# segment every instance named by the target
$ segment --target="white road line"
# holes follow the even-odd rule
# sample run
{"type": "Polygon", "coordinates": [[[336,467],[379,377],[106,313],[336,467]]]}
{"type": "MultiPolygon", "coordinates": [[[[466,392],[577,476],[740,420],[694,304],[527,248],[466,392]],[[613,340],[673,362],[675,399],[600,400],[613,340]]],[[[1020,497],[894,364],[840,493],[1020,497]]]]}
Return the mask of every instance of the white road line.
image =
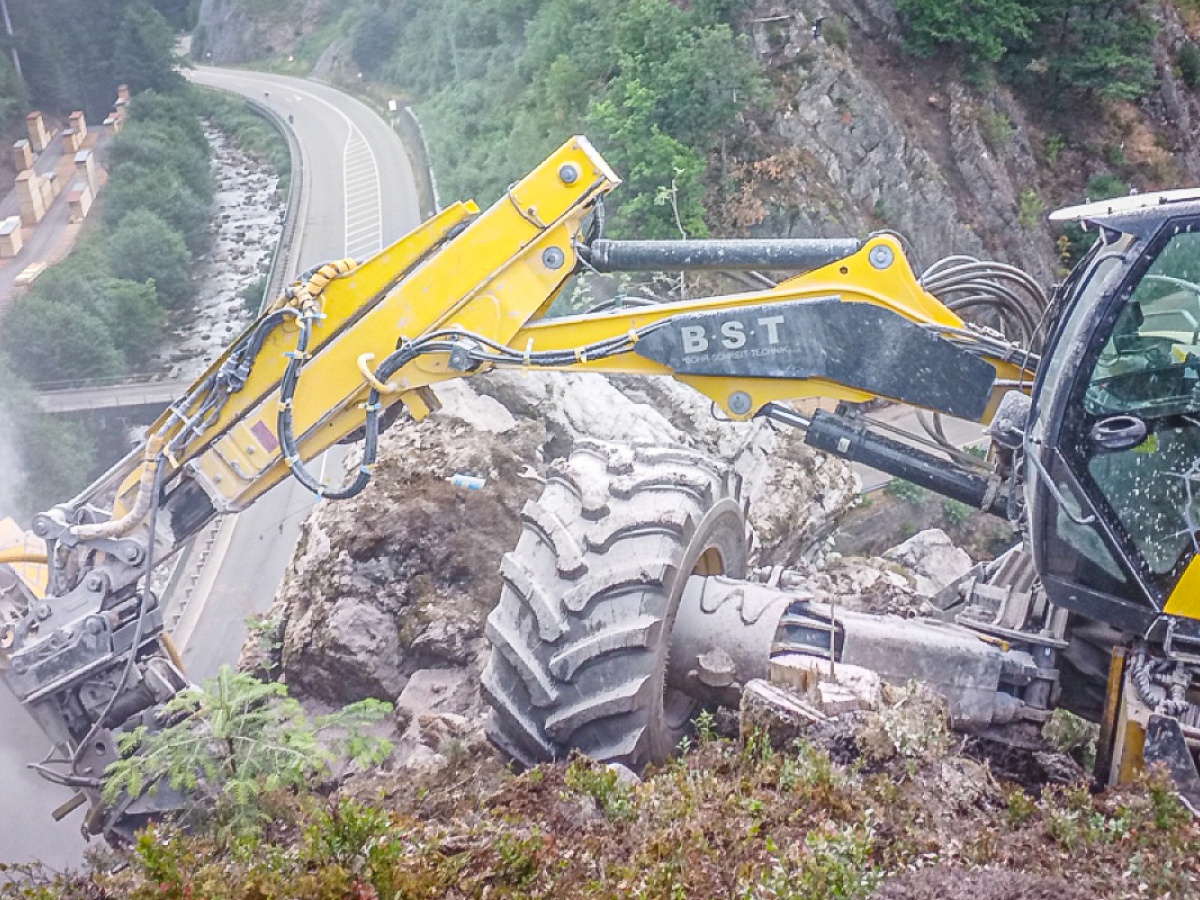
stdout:
{"type": "Polygon", "coordinates": [[[356,124],[335,104],[322,97],[291,85],[274,82],[279,88],[316,102],[330,109],[340,118],[347,128],[347,136],[343,151],[344,223],[345,255],[355,257],[371,255],[382,249],[382,189],[377,158],[374,151],[356,124]],[[350,242],[349,237],[353,229],[360,229],[360,218],[363,214],[376,216],[379,222],[372,235],[350,242]]]}

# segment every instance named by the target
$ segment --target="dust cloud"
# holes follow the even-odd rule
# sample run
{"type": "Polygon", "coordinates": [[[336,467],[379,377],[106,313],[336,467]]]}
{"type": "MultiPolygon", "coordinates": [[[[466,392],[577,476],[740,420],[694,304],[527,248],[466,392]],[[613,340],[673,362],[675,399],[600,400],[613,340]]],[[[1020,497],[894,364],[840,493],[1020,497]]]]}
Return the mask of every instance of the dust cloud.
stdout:
{"type": "MultiPolygon", "coordinates": [[[[24,478],[20,457],[16,449],[15,428],[12,415],[6,404],[0,401],[0,517],[13,516],[18,507],[18,500],[24,478]]],[[[26,527],[28,523],[19,523],[26,527]]]]}
{"type": "MultiPolygon", "coordinates": [[[[5,686],[0,686],[0,811],[0,862],[25,862],[38,860],[58,870],[81,864],[85,844],[79,830],[82,813],[77,811],[64,822],[56,823],[50,815],[53,809],[70,798],[71,792],[45,781],[27,767],[27,762],[41,760],[48,748],[48,742],[34,721],[5,686]]],[[[24,528],[29,525],[16,516],[23,479],[20,457],[16,448],[14,416],[6,405],[0,402],[0,519],[12,515],[24,528]]]]}
{"type": "Polygon", "coordinates": [[[79,829],[83,813],[78,809],[62,822],[55,822],[51,816],[52,809],[71,798],[71,791],[51,784],[26,767],[28,762],[41,760],[48,748],[48,741],[29,715],[7,688],[0,690],[0,808],[0,862],[27,862],[37,860],[59,871],[82,863],[85,843],[79,829]]]}

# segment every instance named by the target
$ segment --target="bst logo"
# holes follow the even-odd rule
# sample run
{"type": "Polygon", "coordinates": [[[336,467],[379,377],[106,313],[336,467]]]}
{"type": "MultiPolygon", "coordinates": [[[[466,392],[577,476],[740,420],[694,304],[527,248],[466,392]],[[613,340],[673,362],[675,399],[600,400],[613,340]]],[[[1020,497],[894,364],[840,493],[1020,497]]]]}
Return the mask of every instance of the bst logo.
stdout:
{"type": "MultiPolygon", "coordinates": [[[[719,336],[712,339],[726,350],[737,350],[743,348],[747,342],[746,322],[738,320],[723,322],[719,327],[719,336]]],[[[680,328],[683,353],[688,354],[704,353],[710,349],[710,338],[704,325],[685,325],[680,328]]],[[[755,324],[760,328],[765,329],[767,347],[781,343],[780,326],[785,320],[783,315],[758,317],[755,324]]],[[[756,335],[758,331],[751,331],[750,335],[756,335]]]]}

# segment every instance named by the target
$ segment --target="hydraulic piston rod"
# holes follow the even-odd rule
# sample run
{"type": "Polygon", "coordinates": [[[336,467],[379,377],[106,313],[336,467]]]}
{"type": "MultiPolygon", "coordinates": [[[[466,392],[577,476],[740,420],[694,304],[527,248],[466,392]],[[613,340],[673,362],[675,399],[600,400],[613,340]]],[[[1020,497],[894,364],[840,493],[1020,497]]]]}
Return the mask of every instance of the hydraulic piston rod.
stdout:
{"type": "Polygon", "coordinates": [[[784,270],[798,272],[811,271],[852,255],[862,247],[862,241],[854,239],[738,239],[716,240],[637,240],[625,241],[597,239],[581,253],[592,267],[601,272],[632,271],[725,270],[784,270]]]}

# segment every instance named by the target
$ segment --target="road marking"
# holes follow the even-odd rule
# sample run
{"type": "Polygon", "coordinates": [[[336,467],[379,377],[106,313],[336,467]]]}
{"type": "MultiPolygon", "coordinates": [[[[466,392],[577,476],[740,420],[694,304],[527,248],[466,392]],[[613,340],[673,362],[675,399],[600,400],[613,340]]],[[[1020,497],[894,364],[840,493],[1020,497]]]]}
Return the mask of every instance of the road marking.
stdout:
{"type": "Polygon", "coordinates": [[[293,97],[304,98],[315,102],[333,111],[347,128],[346,142],[343,147],[344,225],[344,256],[360,261],[379,252],[383,245],[382,220],[382,190],[378,161],[372,148],[354,121],[333,103],[325,98],[289,84],[285,84],[266,78],[252,76],[252,80],[262,84],[270,84],[279,92],[287,91],[290,95],[280,94],[281,99],[296,102],[293,97]]]}

